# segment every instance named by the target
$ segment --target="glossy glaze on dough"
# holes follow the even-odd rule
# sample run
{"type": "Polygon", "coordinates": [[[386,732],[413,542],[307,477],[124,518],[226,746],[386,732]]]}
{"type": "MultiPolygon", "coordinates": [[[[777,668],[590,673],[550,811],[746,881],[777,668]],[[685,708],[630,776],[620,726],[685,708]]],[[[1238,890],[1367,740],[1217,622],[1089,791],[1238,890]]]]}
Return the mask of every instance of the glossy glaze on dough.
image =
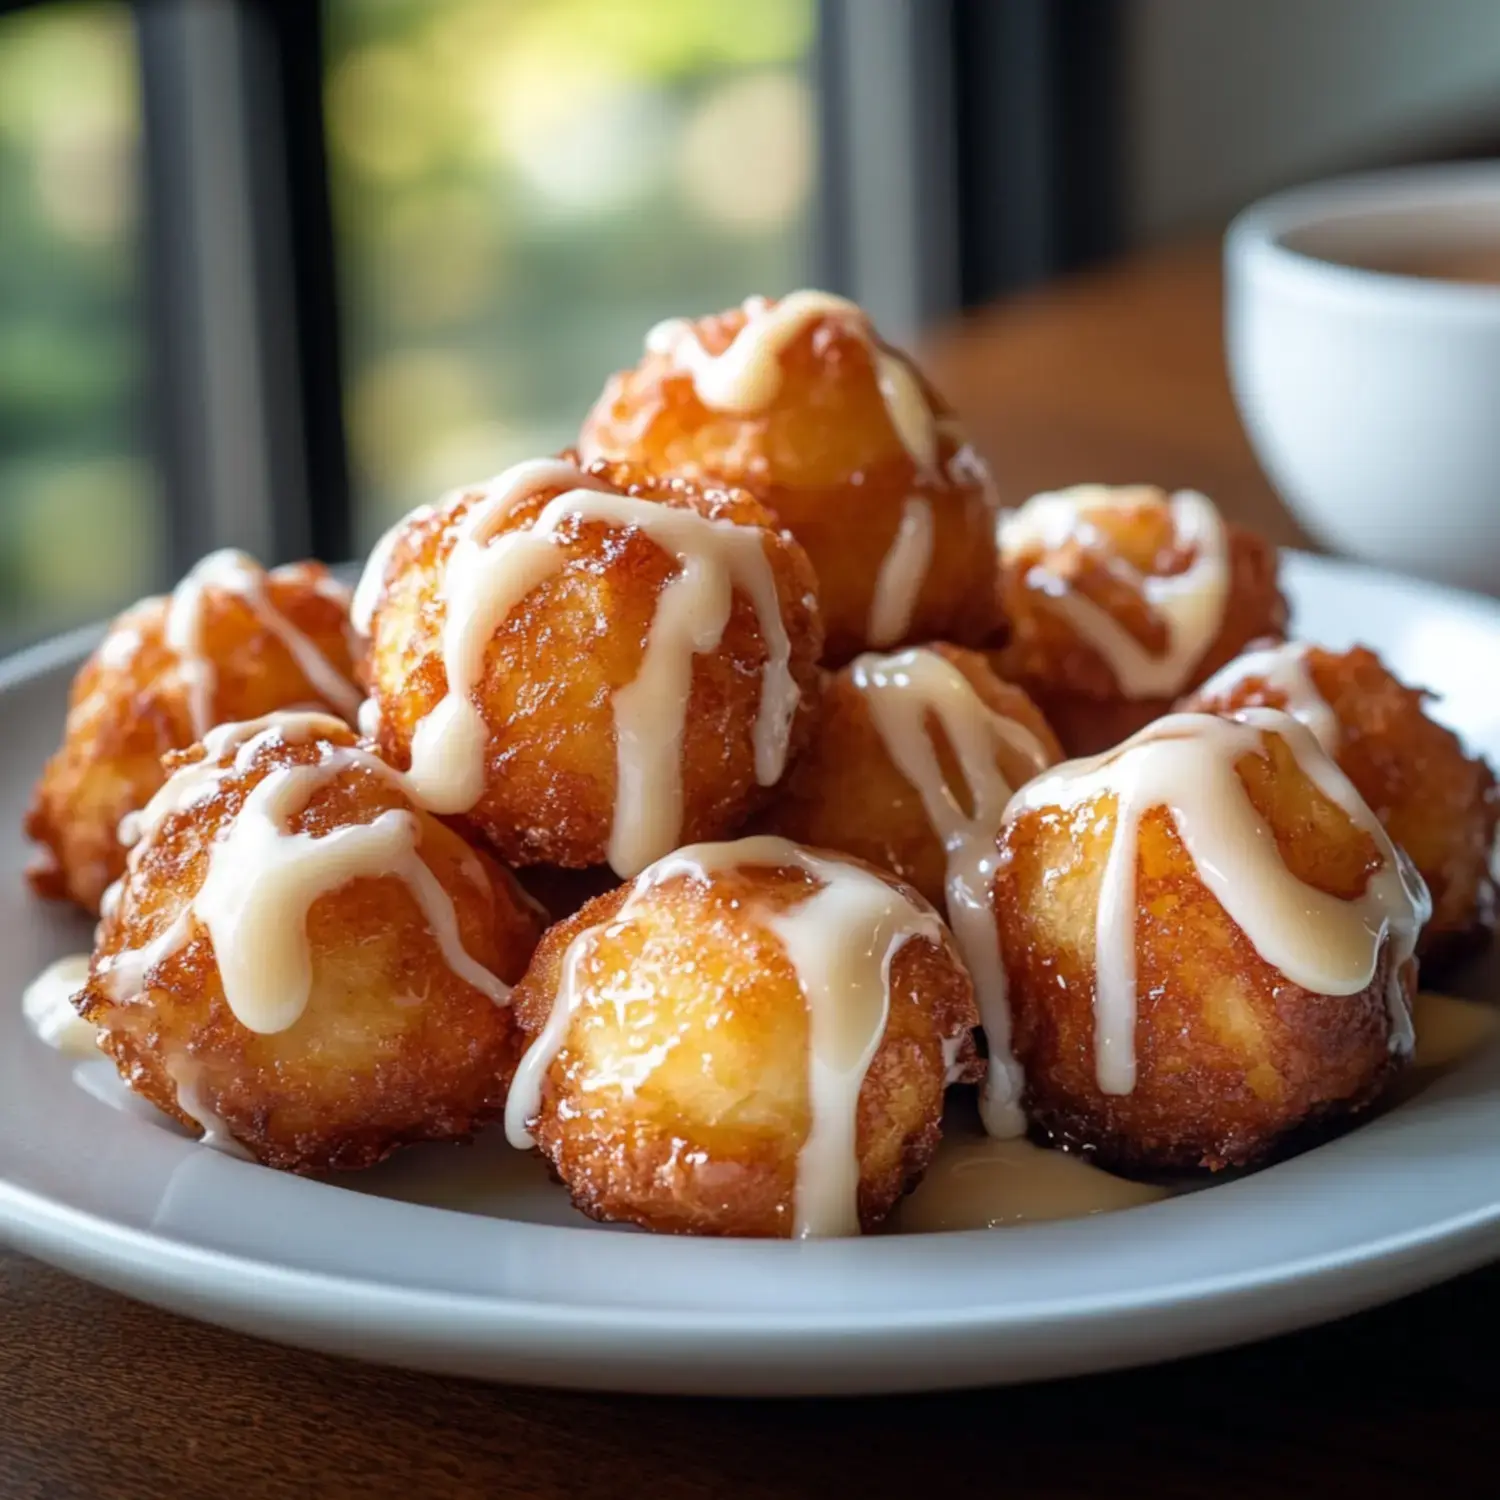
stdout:
{"type": "Polygon", "coordinates": [[[1195,698],[1202,703],[1231,697],[1240,686],[1251,681],[1261,681],[1267,689],[1284,697],[1283,708],[1311,731],[1329,755],[1336,756],[1340,747],[1341,732],[1337,716],[1316,685],[1308,666],[1307,656],[1312,647],[1306,642],[1288,641],[1243,653],[1207,680],[1196,692],[1195,698]]]}
{"type": "MultiPolygon", "coordinates": [[[[782,383],[781,353],[815,322],[832,318],[867,344],[888,418],[919,479],[938,474],[943,423],[938,419],[910,362],[879,344],[868,318],[858,305],[840,296],[812,290],[795,291],[772,305],[764,297],[751,297],[741,306],[747,320],[724,351],[709,355],[689,319],[668,319],[648,332],[646,350],[667,357],[690,374],[698,401],[710,410],[746,417],[764,410],[775,400],[782,383]]],[[[930,501],[920,496],[909,498],[890,548],[880,568],[868,628],[871,645],[891,645],[905,635],[931,561],[935,530],[930,501]]]]}
{"type": "Polygon", "coordinates": [[[934,542],[935,526],[931,502],[920,495],[910,497],[905,503],[896,536],[878,571],[867,630],[871,644],[878,647],[890,646],[907,635],[918,598],[929,569],[934,542]]]}
{"type": "Polygon", "coordinates": [[[676,559],[679,571],[662,589],[637,677],[613,696],[618,777],[608,861],[620,875],[632,876],[676,844],[682,821],[681,750],[696,655],[716,649],[729,622],[736,591],[746,595],[754,609],[767,654],[754,733],[756,779],[763,787],[776,783],[784,769],[800,691],[790,671],[790,645],[763,529],[616,492],[562,460],[538,460],[509,470],[465,518],[444,573],[442,652],[447,681],[446,695],[415,729],[409,781],[422,804],[437,813],[458,814],[471,809],[483,793],[489,729],[473,700],[489,642],[513,608],[568,560],[559,533],[566,521],[596,522],[641,532],[676,559]],[[496,534],[503,520],[518,504],[541,489],[565,486],[528,528],[496,534]]]}
{"type": "Polygon", "coordinates": [[[1392,947],[1388,1001],[1391,1050],[1410,1053],[1414,1034],[1399,979],[1431,910],[1426,886],[1348,780],[1305,726],[1281,711],[1249,708],[1229,718],[1179,713],[1158,720],[1116,749],[1048,771],[1017,793],[1006,816],[1051,808],[1076,809],[1104,798],[1115,798],[1115,829],[1098,896],[1095,965],[1096,1072],[1099,1089],[1106,1094],[1129,1095],[1135,1085],[1136,957],[1136,865],[1140,820],[1153,808],[1165,808],[1199,877],[1265,961],[1309,992],[1336,996],[1358,994],[1370,985],[1385,943],[1392,947]],[[1303,774],[1373,842],[1382,859],[1359,899],[1345,901],[1302,883],[1287,867],[1234,767],[1242,757],[1265,753],[1262,735],[1275,734],[1287,744],[1303,774]]]}
{"type": "MultiPolygon", "coordinates": [[[[126,1003],[140,993],[152,968],[187,945],[198,926],[210,937],[227,1005],[250,1031],[273,1034],[293,1026],[304,1011],[311,993],[312,967],[305,926],[310,908],[322,896],[360,878],[396,877],[405,883],[421,909],[445,962],[456,976],[499,1003],[507,1003],[510,989],[464,950],[452,900],[419,854],[421,823],[413,811],[390,808],[368,823],[344,825],[321,835],[290,832],[288,823],[324,784],[348,770],[363,770],[400,785],[401,775],[361,748],[320,742],[318,762],[275,768],[258,782],[221,829],[209,851],[205,876],[192,901],[147,946],[113,955],[99,975],[115,1003],[126,1003]]],[[[272,744],[313,742],[335,722],[313,714],[279,714],[255,723],[216,730],[205,760],[187,764],[171,777],[131,830],[139,838],[131,854],[132,870],[165,818],[210,796],[227,777],[248,772],[261,751],[272,744]]]]}
{"type": "Polygon", "coordinates": [[[864,310],[850,300],[813,289],[792,292],[772,305],[765,297],[750,297],[741,306],[747,320],[724,351],[712,355],[704,348],[690,319],[666,319],[647,332],[647,352],[665,356],[691,375],[696,396],[707,409],[743,416],[762,412],[774,401],[782,385],[781,354],[814,323],[833,318],[868,344],[874,364],[878,387],[897,437],[921,473],[934,472],[938,459],[938,422],[908,361],[880,346],[864,310]]]}
{"type": "Polygon", "coordinates": [[[1037,495],[999,520],[998,539],[1002,561],[1011,562],[1037,552],[1044,554],[1074,542],[1109,559],[1110,570],[1137,590],[1167,629],[1167,648],[1159,655],[1148,650],[1105,609],[1074,589],[1069,580],[1039,560],[1029,567],[1025,580],[1111,668],[1123,697],[1134,700],[1173,696],[1182,691],[1223,625],[1230,585],[1228,540],[1224,524],[1212,502],[1196,491],[1179,491],[1169,497],[1148,486],[1113,487],[1088,485],[1037,495]],[[1178,546],[1194,549],[1194,559],[1183,572],[1164,576],[1143,576],[1117,556],[1110,540],[1090,522],[1091,513],[1164,505],[1170,510],[1178,546]]]}
{"type": "Polygon", "coordinates": [[[989,1064],[980,1110],[991,1135],[1016,1136],[1026,1129],[1020,1103],[1024,1079],[1010,1048],[1009,1006],[992,893],[999,830],[1014,790],[996,763],[1002,745],[1024,757],[1035,775],[1050,763],[1046,750],[1027,728],[989,708],[956,666],[934,651],[915,649],[887,656],[865,654],[851,665],[851,681],[864,697],[874,725],[893,763],[918,793],[931,828],[942,843],[946,854],[945,889],[948,918],[974,984],[989,1050],[989,1064]],[[944,773],[929,721],[936,720],[957,760],[972,810],[966,811],[944,773]]]}
{"type": "MultiPolygon", "coordinates": [[[[767,836],[683,848],[642,872],[609,927],[620,927],[633,920],[633,907],[656,886],[680,878],[708,883],[716,873],[748,866],[772,866],[803,870],[818,886],[792,908],[763,914],[764,925],[777,936],[808,1003],[810,1128],[798,1160],[793,1232],[799,1237],[858,1234],[857,1193],[860,1167],[856,1149],[857,1105],[865,1074],[883,1039],[890,1002],[890,964],[905,942],[916,936],[941,945],[947,936],[937,916],[864,867],[814,853],[781,838],[767,836]]],[[[561,981],[547,1021],[524,1055],[507,1100],[506,1130],[511,1143],[522,1149],[532,1145],[529,1125],[541,1108],[544,1076],[564,1045],[580,997],[579,974],[600,928],[588,928],[573,939],[563,959],[561,981]]]]}
{"type": "MultiPolygon", "coordinates": [[[[255,614],[259,623],[280,641],[315,691],[338,712],[353,716],[362,698],[358,688],[328,660],[316,644],[274,607],[266,590],[268,575],[251,556],[228,548],[204,556],[182,579],[168,601],[163,637],[177,655],[195,738],[201,740],[214,723],[214,697],[217,684],[217,667],[206,653],[203,640],[205,601],[211,590],[241,598],[255,614]]],[[[347,605],[348,593],[340,583],[327,579],[331,595],[347,605]]]]}

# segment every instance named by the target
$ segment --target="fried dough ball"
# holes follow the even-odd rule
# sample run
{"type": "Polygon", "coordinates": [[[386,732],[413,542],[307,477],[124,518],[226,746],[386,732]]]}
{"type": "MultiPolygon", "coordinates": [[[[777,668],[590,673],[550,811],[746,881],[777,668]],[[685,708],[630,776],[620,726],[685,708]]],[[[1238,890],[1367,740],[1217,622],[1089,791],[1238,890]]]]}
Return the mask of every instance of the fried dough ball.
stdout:
{"type": "Polygon", "coordinates": [[[1259,637],[1281,637],[1287,610],[1278,588],[1276,550],[1255,534],[1221,521],[1209,501],[1189,491],[1171,495],[1156,486],[1085,486],[1036,497],[1001,520],[1000,596],[1009,636],[988,654],[996,674],[1023,687],[1041,708],[1069,755],[1088,755],[1113,746],[1168,710],[1177,697],[1202,681],[1259,637]]]}
{"type": "MultiPolygon", "coordinates": [[[[862,657],[826,679],[814,738],[789,775],[765,822],[770,830],[796,841],[849,854],[900,877],[941,910],[944,906],[947,856],[942,839],[935,831],[919,788],[900,770],[872,711],[862,663],[900,673],[903,660],[930,653],[955,670],[971,691],[971,702],[960,709],[1013,726],[1008,734],[993,734],[994,763],[1009,788],[1019,787],[1043,767],[1062,759],[1062,751],[1045,719],[1024,691],[995,677],[982,654],[941,642],[908,653],[862,657]]],[[[922,718],[935,750],[947,795],[968,815],[974,796],[936,713],[929,709],[922,718]]],[[[920,680],[911,690],[921,694],[920,680]]]]}
{"type": "Polygon", "coordinates": [[[1183,707],[1220,714],[1256,705],[1285,709],[1309,724],[1400,847],[1413,861],[1432,894],[1433,914],[1418,948],[1425,965],[1458,958],[1488,940],[1495,926],[1495,886],[1489,865],[1500,817],[1500,793],[1490,767],[1480,758],[1467,756],[1458,738],[1423,711],[1429,694],[1404,686],[1370,649],[1359,647],[1338,653],[1302,643],[1261,643],[1206,684],[1183,707]]]}
{"type": "Polygon", "coordinates": [[[413,774],[433,810],[461,815],[511,863],[585,867],[609,862],[627,876],[680,843],[734,832],[767,797],[757,750],[758,726],[779,719],[771,630],[784,634],[791,691],[782,719],[784,760],[796,754],[810,729],[822,635],[812,571],[801,548],[749,494],[651,478],[624,465],[598,465],[586,473],[566,458],[520,465],[490,483],[413,514],[372,563],[367,677],[378,708],[381,753],[413,774]],[[714,576],[720,542],[734,545],[739,562],[720,599],[729,614],[721,634],[692,640],[713,612],[713,600],[684,626],[681,586],[714,576]],[[649,776],[620,788],[622,768],[652,764],[641,743],[680,727],[676,744],[663,742],[663,761],[676,779],[679,807],[649,776]],[[649,531],[651,512],[685,514],[703,522],[684,545],[695,552],[686,565],[649,531]],[[617,805],[656,825],[629,847],[617,846],[617,805]],[[468,684],[448,679],[455,640],[469,632],[468,684]],[[442,727],[455,704],[472,717],[473,740],[442,727]],[[636,694],[634,731],[617,729],[627,688],[636,694]],[[753,572],[773,616],[764,621],[745,572],[753,572]],[[524,577],[506,609],[493,601],[514,577],[524,577]],[[522,573],[506,574],[501,547],[521,558],[522,573]],[[413,756],[436,729],[433,753],[413,756]],[[597,514],[622,498],[621,517],[597,514]]]}
{"type": "Polygon", "coordinates": [[[582,427],[578,446],[585,459],[628,459],[655,471],[744,486],[770,507],[807,550],[818,578],[830,663],[843,663],[862,649],[940,638],[978,645],[996,629],[994,520],[998,503],[986,467],[967,443],[955,415],[906,356],[880,341],[862,310],[845,300],[803,291],[773,303],[762,298],[697,321],[675,320],[652,331],[641,364],[613,376],[582,427]]]}
{"type": "MultiPolygon", "coordinates": [[[[597,898],[547,934],[514,997],[518,1018],[535,1043],[516,1079],[507,1122],[514,1143],[534,1139],[583,1211],[600,1220],[626,1221],[664,1232],[770,1237],[872,1228],[920,1177],[937,1146],[947,1077],[973,1079],[982,1069],[969,1030],[978,1022],[970,983],[945,928],[917,894],[866,866],[768,838],[683,850],[630,885],[597,898]],[[851,1094],[820,1105],[820,1129],[854,1128],[853,1151],[834,1165],[847,1173],[832,1198],[848,1219],[838,1230],[807,1224],[799,1215],[799,1193],[821,1203],[818,1172],[800,1159],[815,1118],[809,1054],[815,1005],[835,1026],[849,1011],[847,994],[816,1000],[816,963],[806,948],[821,949],[836,966],[859,946],[837,912],[816,905],[831,880],[856,901],[873,897],[919,929],[897,948],[889,964],[888,1019],[879,1040],[855,1027],[850,1054],[866,1041],[875,1046],[850,1119],[851,1094]],[[800,970],[789,956],[788,942],[801,944],[800,970]]],[[[879,969],[861,975],[866,1004],[879,969]]],[[[857,928],[868,949],[871,928],[857,928]]]]}
{"type": "Polygon", "coordinates": [[[319,705],[347,715],[357,707],[348,639],[348,591],[316,563],[300,563],[266,572],[243,554],[217,553],[202,561],[171,598],[148,598],[119,616],[74,679],[62,744],[41,775],[24,827],[41,848],[29,876],[37,893],[97,911],[102,893],[123,872],[126,856],[117,834],[122,818],[145,805],[164,780],[163,755],[188,748],[215,724],[250,719],[291,706],[319,705]]]}
{"type": "Polygon", "coordinates": [[[500,1112],[520,1043],[505,986],[523,973],[541,928],[533,906],[503,869],[411,802],[394,775],[340,723],[321,715],[288,715],[213,731],[206,745],[172,758],[173,778],[139,819],[143,827],[121,886],[107,898],[87,987],[75,1003],[130,1086],[170,1116],[218,1143],[227,1135],[266,1165],[303,1172],[370,1166],[406,1142],[464,1139],[500,1112]]]}
{"type": "Polygon", "coordinates": [[[1199,715],[1173,715],[1110,754],[1047,772],[1017,797],[1002,831],[994,897],[1010,988],[1012,1047],[1026,1074],[1026,1107],[1035,1128],[1103,1165],[1135,1173],[1250,1165],[1372,1103],[1408,1056],[1417,964],[1408,954],[1426,910],[1420,882],[1346,785],[1358,821],[1313,782],[1304,764],[1328,786],[1341,780],[1312,737],[1284,714],[1263,713],[1267,725],[1246,725],[1199,715]],[[1354,994],[1327,994],[1305,989],[1261,955],[1260,946],[1289,945],[1314,967],[1352,946],[1366,961],[1378,941],[1368,982],[1354,994]],[[1133,874],[1109,857],[1121,834],[1121,800],[1128,792],[1136,810],[1126,826],[1138,832],[1133,874]],[[1224,882],[1220,892],[1257,928],[1255,941],[1209,887],[1210,876],[1224,882]],[[1254,814],[1272,831],[1274,849],[1241,820],[1254,814]],[[1319,893],[1336,898],[1338,916],[1318,915],[1319,893]],[[1373,913],[1366,905],[1383,888],[1387,904],[1373,913]],[[1112,896],[1124,921],[1109,922],[1112,896]],[[1300,928],[1287,911],[1308,913],[1300,928]]]}

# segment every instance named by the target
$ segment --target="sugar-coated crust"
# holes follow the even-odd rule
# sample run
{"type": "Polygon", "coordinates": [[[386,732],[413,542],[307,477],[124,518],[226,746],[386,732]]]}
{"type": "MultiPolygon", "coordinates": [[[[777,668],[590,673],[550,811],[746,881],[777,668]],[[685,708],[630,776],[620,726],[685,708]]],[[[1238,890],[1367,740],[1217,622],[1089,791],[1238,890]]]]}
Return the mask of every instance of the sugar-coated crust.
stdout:
{"type": "MultiPolygon", "coordinates": [[[[302,1017],[284,1031],[257,1035],[240,1022],[226,1003],[211,938],[196,922],[189,944],[151,969],[143,993],[120,1004],[112,999],[101,977],[104,960],[147,944],[192,900],[206,875],[209,845],[252,788],[276,767],[311,762],[318,750],[311,743],[266,747],[246,772],[228,777],[215,795],[169,816],[126,876],[120,900],[102,923],[88,987],[77,1002],[129,1086],[190,1129],[197,1126],[178,1102],[181,1079],[189,1076],[198,1099],[264,1164],[301,1172],[369,1166],[410,1141],[465,1139],[500,1112],[520,1044],[512,1014],[450,970],[413,896],[398,876],[357,879],[320,896],[311,908],[306,928],[315,982],[302,1017]]],[[[538,917],[506,872],[434,818],[421,817],[420,856],[451,898],[468,954],[508,983],[520,978],[540,932],[538,917]]],[[[387,779],[351,767],[330,779],[288,826],[317,835],[411,805],[387,779]]]]}
{"type": "MultiPolygon", "coordinates": [[[[605,862],[614,817],[617,757],[612,695],[636,679],[662,587],[678,572],[676,561],[643,533],[592,522],[563,524],[564,566],[530,592],[495,630],[475,696],[489,729],[484,793],[466,816],[507,862],[582,868],[605,862]]],[[[737,591],[729,624],[716,649],[696,654],[682,750],[683,843],[732,834],[768,796],[755,779],[753,736],[767,651],[751,601],[737,591]]],[[[411,520],[391,553],[364,671],[380,706],[379,748],[397,766],[408,766],[415,727],[440,703],[448,685],[441,658],[443,572],[462,519],[479,499],[477,490],[449,508],[411,520]]],[[[592,471],[621,492],[760,530],[773,573],[802,701],[792,727],[792,755],[806,739],[814,709],[822,631],[812,570],[801,548],[748,493],[654,479],[625,465],[598,465],[592,471]]],[[[511,512],[500,533],[530,526],[560,488],[542,489],[511,512]]]]}
{"type": "MultiPolygon", "coordinates": [[[[879,385],[869,339],[838,318],[816,320],[781,353],[783,385],[767,409],[742,416],[708,409],[697,397],[690,375],[667,355],[649,352],[635,368],[613,375],[584,423],[578,444],[585,459],[625,459],[657,472],[737,485],[755,493],[799,539],[816,571],[827,634],[827,661],[837,666],[867,647],[871,608],[880,567],[897,534],[907,500],[917,496],[930,503],[934,525],[931,561],[903,642],[942,638],[974,645],[992,636],[999,623],[994,590],[996,494],[983,463],[962,439],[948,404],[917,374],[932,409],[941,420],[937,472],[920,473],[891,422],[879,385]]],[[[722,352],[745,324],[746,314],[737,308],[695,322],[695,334],[710,353],[722,352]]]]}
{"type": "MultiPolygon", "coordinates": [[[[121,615],[74,679],[62,745],[48,763],[37,786],[24,828],[40,847],[29,878],[40,895],[72,901],[96,913],[102,893],[124,870],[124,852],[116,834],[122,818],[143,806],[163,782],[162,757],[170,751],[187,749],[196,738],[179,659],[163,638],[168,602],[151,598],[121,615]]],[[[244,721],[291,706],[325,706],[286,648],[243,599],[209,587],[204,602],[204,646],[218,676],[213,701],[214,722],[244,721]]],[[[275,609],[316,645],[331,665],[352,677],[346,606],[320,564],[308,563],[268,574],[264,586],[275,609]]]]}
{"type": "MultiPolygon", "coordinates": [[[[1039,1127],[1103,1164],[1137,1172],[1248,1165],[1267,1159],[1294,1130],[1354,1113],[1376,1098],[1401,1062],[1390,1050],[1391,1021],[1386,998],[1391,957],[1388,944],[1368,987],[1356,995],[1322,996],[1301,989],[1265,961],[1202,882],[1165,810],[1153,809],[1142,818],[1137,871],[1137,1082],[1131,1094],[1107,1095],[1098,1086],[1095,1070],[1095,913],[1100,882],[1115,830],[1113,797],[1102,797],[1074,808],[1027,810],[1010,822],[1002,837],[994,896],[1010,981],[1014,1049],[1026,1072],[1028,1113],[1039,1127]]],[[[1248,758],[1239,766],[1253,802],[1273,830],[1284,858],[1300,880],[1347,899],[1362,891],[1374,856],[1374,842],[1313,788],[1274,737],[1267,737],[1272,759],[1248,758]]],[[[1399,977],[1408,1006],[1415,991],[1415,962],[1399,977]]]]}
{"type": "MultiPolygon", "coordinates": [[[[846,668],[829,676],[824,686],[821,709],[812,741],[786,780],[765,820],[768,828],[793,840],[851,854],[908,882],[941,911],[945,900],[946,854],[929,821],[919,793],[894,764],[877,729],[865,697],[846,668]]],[[[980,653],[940,642],[928,647],[958,668],[987,707],[1027,729],[1041,744],[1053,764],[1062,757],[1061,749],[1049,725],[1024,690],[997,679],[980,653]]],[[[1025,758],[1002,745],[996,760],[1011,786],[1018,786],[1033,774],[1025,758]]],[[[960,800],[968,794],[948,754],[949,783],[960,800]]]]}
{"type": "MultiPolygon", "coordinates": [[[[1048,594],[1027,578],[1044,553],[1030,548],[1001,565],[1001,600],[1009,634],[1003,643],[987,653],[997,675],[1024,688],[1043,711],[1069,756],[1088,755],[1112,747],[1170,710],[1174,698],[1126,699],[1109,665],[1048,602],[1048,594]]],[[[1278,587],[1275,549],[1261,537],[1227,523],[1229,584],[1224,620],[1217,635],[1192,670],[1184,691],[1202,682],[1257,638],[1279,638],[1285,630],[1288,609],[1278,587]]],[[[1068,580],[1072,588],[1104,609],[1148,648],[1165,648],[1164,628],[1136,589],[1110,571],[1107,557],[1071,541],[1045,556],[1048,571],[1068,580]]],[[[1174,543],[1165,515],[1153,509],[1114,514],[1096,522],[1117,542],[1117,552],[1145,574],[1165,576],[1186,570],[1194,555],[1174,543]]]]}
{"type": "MultiPolygon", "coordinates": [[[[597,898],[548,932],[514,998],[518,1020],[529,1036],[541,1031],[552,1011],[568,947],[578,934],[600,927],[581,966],[582,997],[562,1048],[547,1071],[533,1137],[582,1210],[598,1219],[632,1222],[660,1232],[782,1237],[792,1232],[797,1156],[808,1130],[807,1004],[790,963],[756,913],[787,906],[814,888],[797,870],[755,867],[721,873],[709,885],[678,878],[650,891],[632,922],[612,922],[630,894],[627,886],[597,898]]],[[[941,945],[911,938],[891,965],[891,1003],[886,1032],[865,1079],[858,1106],[859,1214],[863,1228],[873,1228],[921,1176],[939,1141],[945,1077],[942,1041],[978,1024],[970,982],[947,938],[941,945]]],[[[983,1069],[970,1039],[960,1054],[960,1070],[972,1079],[983,1069]]]]}
{"type": "MultiPolygon", "coordinates": [[[[1490,864],[1500,815],[1500,792],[1491,769],[1482,758],[1467,756],[1457,736],[1426,714],[1427,693],[1402,684],[1370,649],[1357,647],[1341,653],[1310,647],[1305,659],[1309,676],[1339,722],[1337,761],[1396,842],[1407,852],[1427,883],[1433,899],[1433,914],[1419,946],[1425,972],[1436,972],[1482,948],[1492,937],[1495,924],[1495,887],[1490,864]]],[[[1202,711],[1227,712],[1250,706],[1285,707],[1285,693],[1251,677],[1223,695],[1194,695],[1186,706],[1202,711]]]]}

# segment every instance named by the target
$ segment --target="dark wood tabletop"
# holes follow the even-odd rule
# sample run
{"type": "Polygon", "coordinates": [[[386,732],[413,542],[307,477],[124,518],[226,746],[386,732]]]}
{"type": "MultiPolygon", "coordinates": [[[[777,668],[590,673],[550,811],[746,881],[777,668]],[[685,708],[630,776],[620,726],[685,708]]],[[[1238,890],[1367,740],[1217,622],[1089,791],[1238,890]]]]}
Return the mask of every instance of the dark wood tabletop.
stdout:
{"type": "MultiPolygon", "coordinates": [[[[0,1498],[237,1496],[239,1500],[316,1496],[736,1497],[937,1494],[1056,1498],[1493,1496],[1500,1492],[1500,1427],[1493,1371],[1500,1346],[1500,1269],[1484,1271],[1371,1313],[1250,1348],[1146,1370],[1030,1387],[878,1400],[763,1402],[629,1398],[535,1391],[415,1375],[296,1352],[195,1324],[93,1288],[18,1255],[0,1252],[0,1498]]],[[[1079,479],[1192,484],[1282,542],[1298,533],[1267,488],[1235,418],[1222,364],[1216,250],[1204,246],[1144,258],[984,313],[933,346],[930,365],[992,460],[1008,498],[1079,479]]]]}

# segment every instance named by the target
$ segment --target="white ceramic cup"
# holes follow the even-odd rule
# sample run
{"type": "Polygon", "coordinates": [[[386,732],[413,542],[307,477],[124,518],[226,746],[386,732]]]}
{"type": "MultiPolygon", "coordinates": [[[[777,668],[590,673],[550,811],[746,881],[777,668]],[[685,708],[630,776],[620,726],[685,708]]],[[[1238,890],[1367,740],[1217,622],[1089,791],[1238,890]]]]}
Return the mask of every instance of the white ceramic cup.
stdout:
{"type": "Polygon", "coordinates": [[[1446,281],[1360,267],[1443,251],[1500,250],[1500,162],[1411,168],[1343,179],[1289,191],[1256,204],[1233,221],[1226,238],[1226,330],[1231,377],[1240,412],[1268,476],[1308,531],[1330,548],[1396,569],[1500,594],[1500,285],[1446,281]]]}

